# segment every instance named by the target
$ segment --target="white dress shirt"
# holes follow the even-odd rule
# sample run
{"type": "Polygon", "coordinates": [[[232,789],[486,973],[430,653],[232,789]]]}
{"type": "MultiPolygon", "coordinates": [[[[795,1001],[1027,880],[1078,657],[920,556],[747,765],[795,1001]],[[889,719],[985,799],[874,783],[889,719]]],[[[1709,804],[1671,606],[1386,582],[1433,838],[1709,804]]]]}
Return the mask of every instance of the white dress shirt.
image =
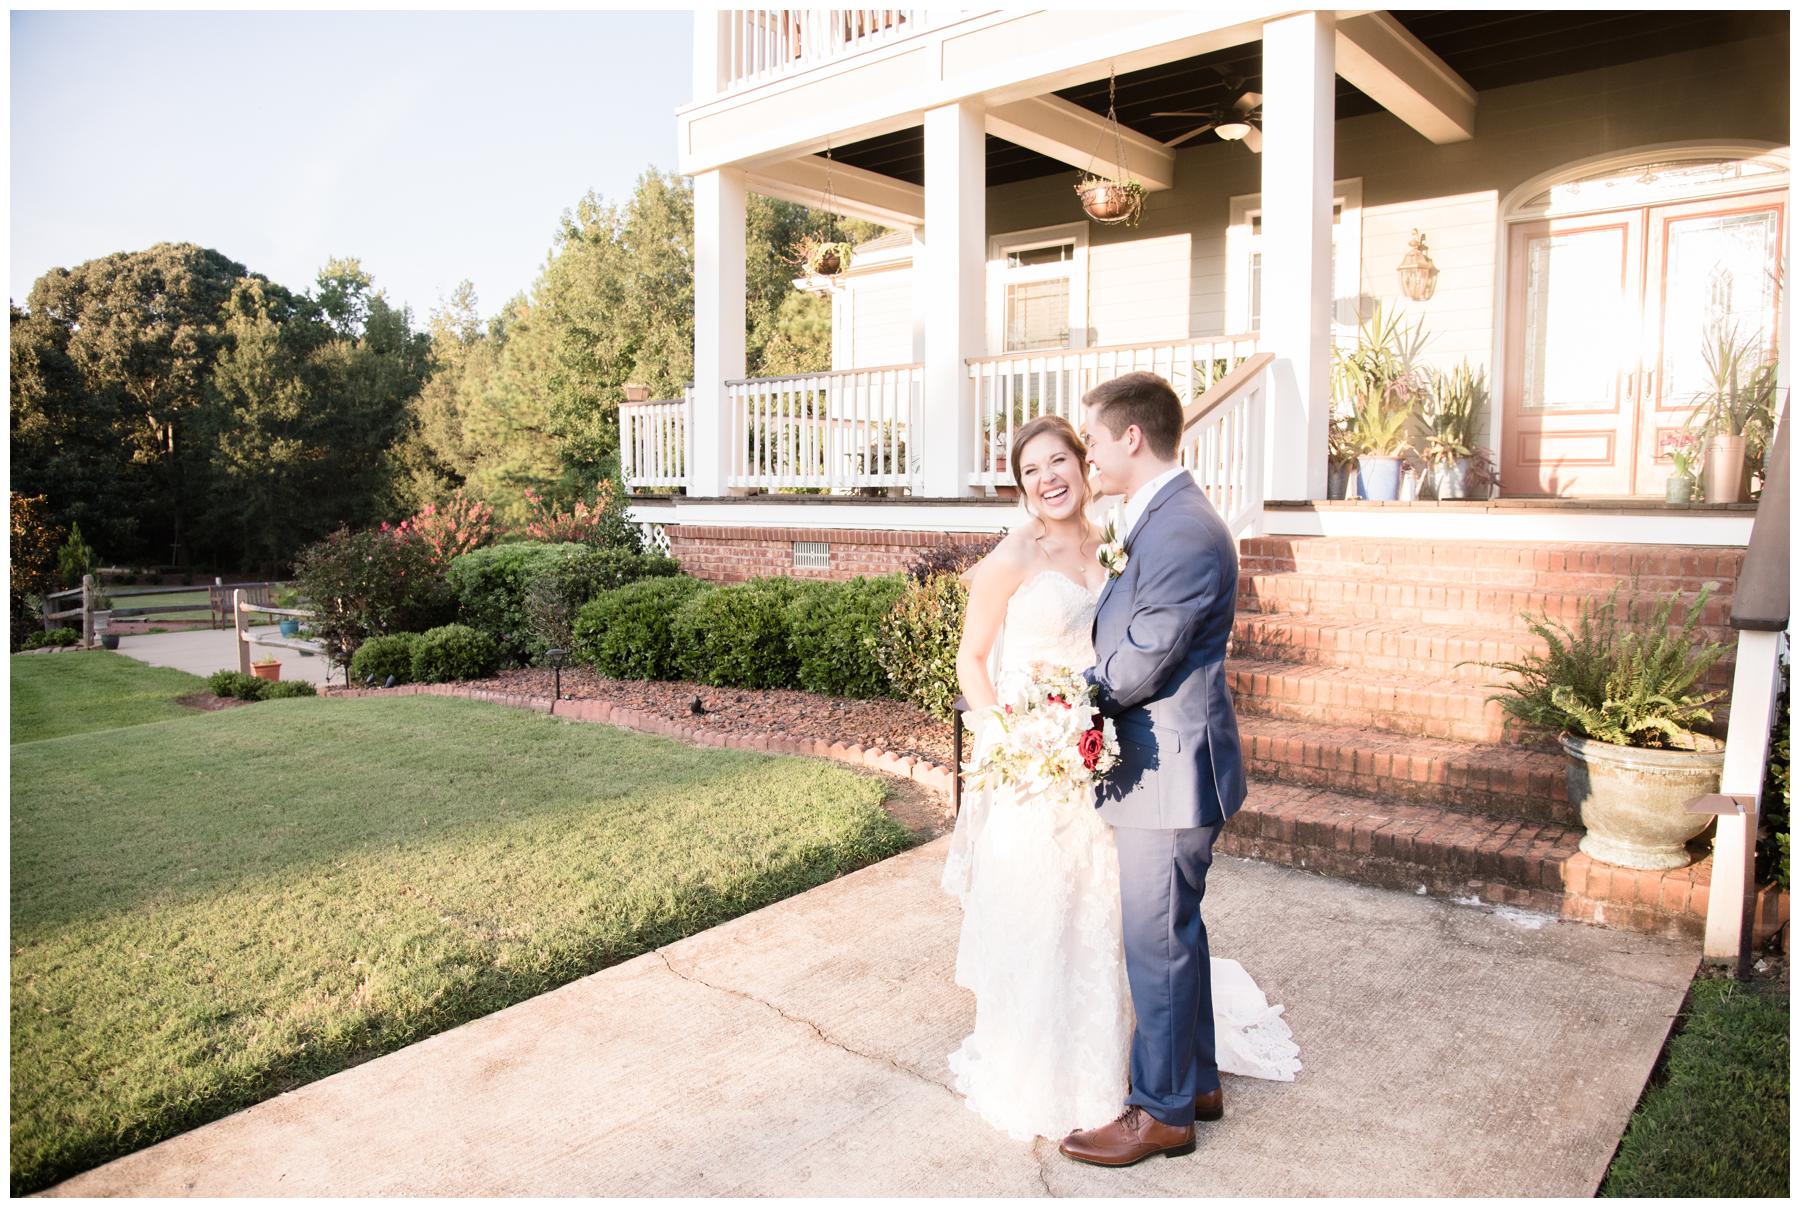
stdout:
{"type": "Polygon", "coordinates": [[[1159,492],[1179,475],[1187,472],[1185,468],[1178,465],[1156,477],[1132,495],[1125,508],[1122,521],[1123,534],[1120,541],[1128,539],[1138,521],[1159,492]]]}

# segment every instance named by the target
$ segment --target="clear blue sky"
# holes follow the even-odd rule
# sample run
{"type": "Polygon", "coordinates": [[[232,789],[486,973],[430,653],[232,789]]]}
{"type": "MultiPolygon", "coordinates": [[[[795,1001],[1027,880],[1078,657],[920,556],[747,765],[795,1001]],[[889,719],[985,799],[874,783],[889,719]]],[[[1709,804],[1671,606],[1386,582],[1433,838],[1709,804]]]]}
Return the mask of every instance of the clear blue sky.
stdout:
{"type": "Polygon", "coordinates": [[[532,283],[546,257],[560,214],[590,189],[622,202],[645,167],[676,168],[675,109],[692,97],[692,15],[687,11],[501,14],[468,12],[152,13],[14,12],[11,17],[11,297],[23,306],[33,281],[46,270],[167,240],[205,245],[292,289],[306,289],[329,256],[357,256],[391,300],[411,305],[419,322],[465,277],[475,282],[484,318],[532,283]]]}

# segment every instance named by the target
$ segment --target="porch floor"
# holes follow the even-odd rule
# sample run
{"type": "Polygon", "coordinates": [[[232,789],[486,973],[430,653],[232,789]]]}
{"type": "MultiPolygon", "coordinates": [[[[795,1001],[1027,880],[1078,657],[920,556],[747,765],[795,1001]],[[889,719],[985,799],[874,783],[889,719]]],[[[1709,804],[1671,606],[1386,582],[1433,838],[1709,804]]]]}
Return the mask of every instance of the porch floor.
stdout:
{"type": "Polygon", "coordinates": [[[1338,881],[1255,861],[1219,856],[1206,906],[1214,951],[1240,960],[1292,1023],[1305,1067],[1293,1084],[1226,1077],[1227,1117],[1203,1128],[1195,1156],[1109,1171],[1063,1160],[1051,1142],[1014,1143],[970,1114],[950,1088],[945,1056],[972,1026],[973,1000],[952,982],[960,908],[937,887],[947,840],[942,840],[78,1176],[49,1191],[55,1195],[1159,1196],[1591,1196],[1602,1178],[1698,964],[1698,945],[1338,881]]]}

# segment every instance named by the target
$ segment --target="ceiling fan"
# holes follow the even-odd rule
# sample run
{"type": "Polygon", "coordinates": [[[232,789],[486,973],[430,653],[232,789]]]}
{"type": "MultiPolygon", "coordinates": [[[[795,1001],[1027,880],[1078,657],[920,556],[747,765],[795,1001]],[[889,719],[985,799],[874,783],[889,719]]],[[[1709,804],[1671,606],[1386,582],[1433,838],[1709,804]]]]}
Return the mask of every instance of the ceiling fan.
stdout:
{"type": "MultiPolygon", "coordinates": [[[[1245,90],[1228,106],[1216,106],[1203,111],[1168,111],[1153,113],[1151,117],[1194,117],[1207,119],[1205,123],[1166,142],[1166,146],[1175,147],[1211,129],[1225,141],[1242,141],[1249,150],[1259,154],[1261,150],[1260,109],[1262,94],[1245,90]]],[[[1234,91],[1243,87],[1243,78],[1229,75],[1223,83],[1234,91]]]]}

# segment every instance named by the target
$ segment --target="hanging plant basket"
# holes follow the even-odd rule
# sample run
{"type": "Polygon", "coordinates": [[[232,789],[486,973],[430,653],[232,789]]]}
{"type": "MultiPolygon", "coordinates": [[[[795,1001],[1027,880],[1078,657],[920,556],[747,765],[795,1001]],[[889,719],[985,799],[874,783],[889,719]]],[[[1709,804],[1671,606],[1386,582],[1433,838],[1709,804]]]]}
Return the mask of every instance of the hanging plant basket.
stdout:
{"type": "Polygon", "coordinates": [[[1076,190],[1084,210],[1091,219],[1106,224],[1125,224],[1136,226],[1142,211],[1143,187],[1136,181],[1116,181],[1104,178],[1088,178],[1077,185],[1076,190]]]}
{"type": "Polygon", "coordinates": [[[806,236],[796,245],[787,260],[815,276],[834,277],[847,270],[851,262],[853,246],[850,242],[820,240],[813,236],[806,236]]]}

